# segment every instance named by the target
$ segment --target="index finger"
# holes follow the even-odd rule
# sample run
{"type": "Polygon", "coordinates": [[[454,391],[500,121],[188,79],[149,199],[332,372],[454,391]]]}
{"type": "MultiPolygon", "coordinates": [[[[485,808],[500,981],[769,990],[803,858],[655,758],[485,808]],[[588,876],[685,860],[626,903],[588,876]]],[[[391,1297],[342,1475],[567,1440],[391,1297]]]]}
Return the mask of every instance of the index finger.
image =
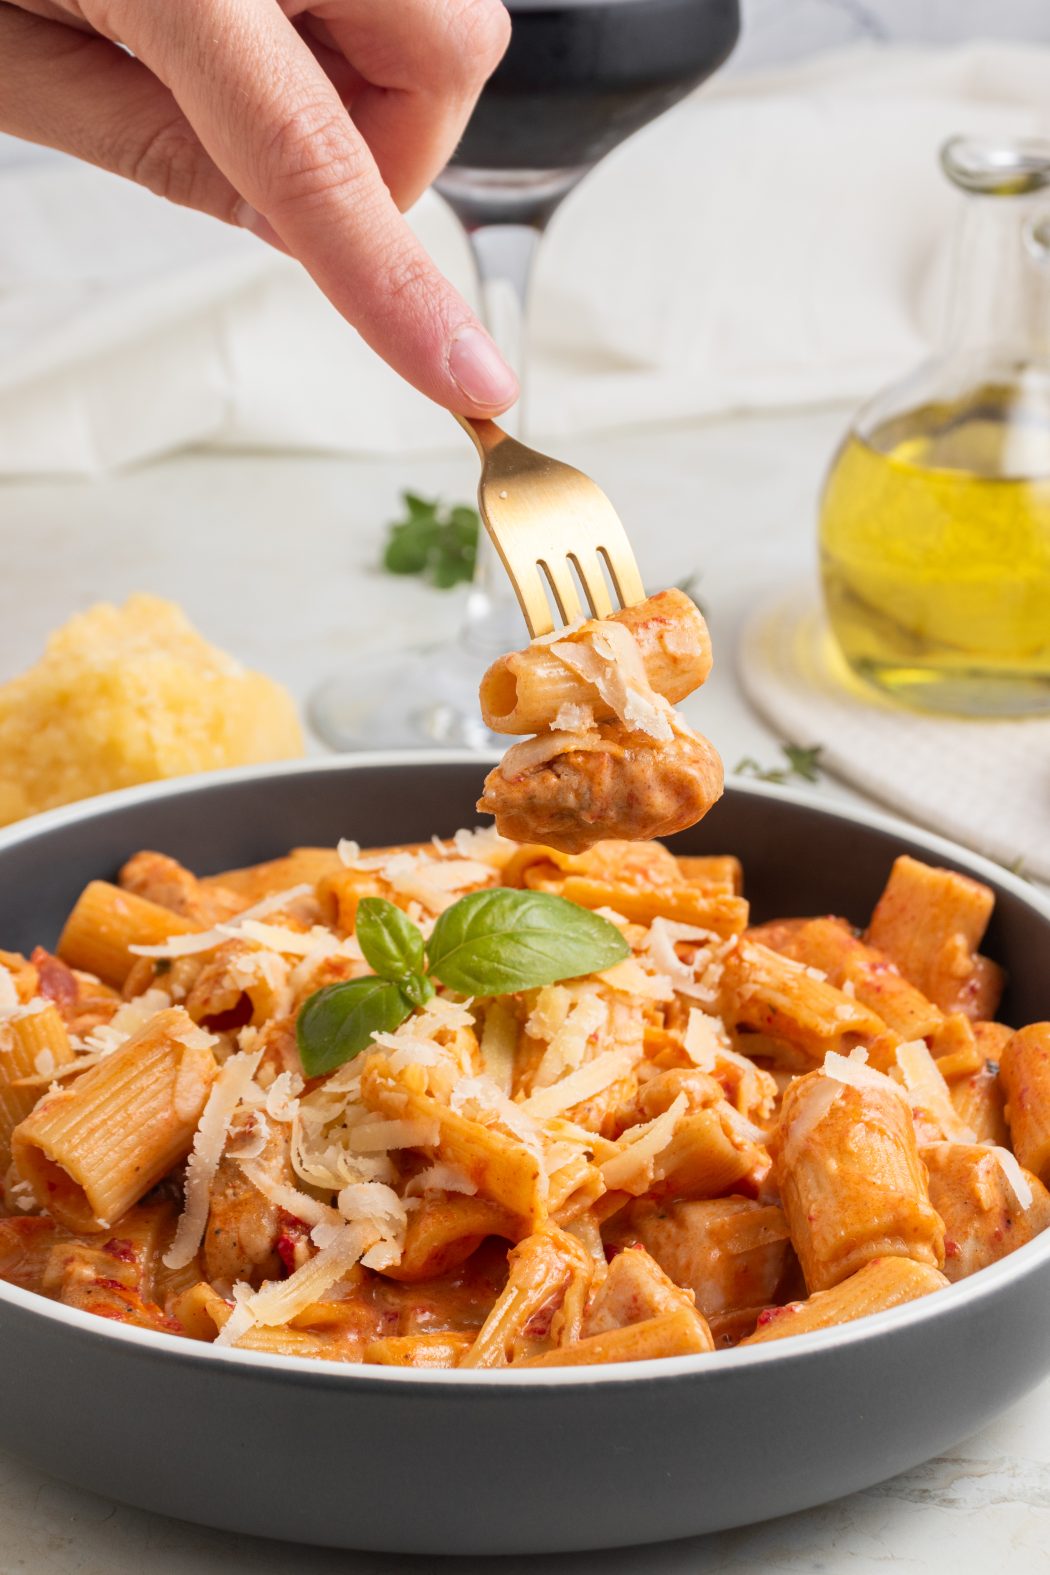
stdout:
{"type": "Polygon", "coordinates": [[[393,368],[434,401],[465,414],[490,415],[506,408],[517,395],[517,381],[465,302],[436,267],[401,216],[364,141],[313,55],[272,0],[211,0],[192,6],[141,6],[133,0],[89,0],[81,8],[91,24],[125,44],[165,82],[216,165],[308,271],[339,311],[393,368]]]}

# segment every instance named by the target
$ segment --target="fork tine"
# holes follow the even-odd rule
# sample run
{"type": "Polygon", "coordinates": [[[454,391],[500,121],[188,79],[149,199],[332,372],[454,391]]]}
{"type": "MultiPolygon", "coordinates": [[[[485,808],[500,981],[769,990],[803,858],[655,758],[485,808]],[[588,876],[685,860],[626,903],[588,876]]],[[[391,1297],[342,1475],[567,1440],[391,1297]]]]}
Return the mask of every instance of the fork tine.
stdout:
{"type": "Polygon", "coordinates": [[[591,554],[572,552],[568,556],[576,571],[588,600],[592,616],[600,619],[608,616],[612,611],[612,601],[597,553],[591,554]]]}
{"type": "Polygon", "coordinates": [[[561,617],[567,625],[582,617],[582,609],[575,583],[572,577],[567,560],[563,558],[555,559],[539,559],[540,566],[549,579],[561,617]]]}
{"type": "Polygon", "coordinates": [[[626,534],[617,520],[618,531],[614,532],[607,527],[603,532],[605,540],[597,549],[607,566],[621,605],[626,607],[645,599],[645,588],[626,534]]]}

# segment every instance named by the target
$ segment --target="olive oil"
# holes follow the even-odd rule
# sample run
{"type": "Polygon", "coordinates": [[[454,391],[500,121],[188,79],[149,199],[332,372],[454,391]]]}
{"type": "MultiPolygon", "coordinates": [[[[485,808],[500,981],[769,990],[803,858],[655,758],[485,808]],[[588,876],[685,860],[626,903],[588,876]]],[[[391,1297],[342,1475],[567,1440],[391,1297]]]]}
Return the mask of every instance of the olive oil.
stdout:
{"type": "Polygon", "coordinates": [[[1050,711],[1050,397],[1042,380],[1027,387],[1022,383],[984,384],[958,399],[928,403],[870,427],[855,427],[838,452],[825,486],[821,512],[821,553],[826,609],[842,651],[856,673],[902,700],[927,708],[971,715],[1006,715],[1050,711]]]}

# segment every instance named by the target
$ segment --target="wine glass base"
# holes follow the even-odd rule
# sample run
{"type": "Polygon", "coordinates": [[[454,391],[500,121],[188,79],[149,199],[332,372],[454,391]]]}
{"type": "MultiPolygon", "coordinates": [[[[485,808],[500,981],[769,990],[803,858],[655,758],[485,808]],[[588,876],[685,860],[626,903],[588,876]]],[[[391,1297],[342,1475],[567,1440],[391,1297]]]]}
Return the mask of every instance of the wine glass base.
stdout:
{"type": "Polygon", "coordinates": [[[505,747],[508,741],[486,728],[479,715],[478,686],[488,661],[461,644],[441,644],[366,653],[349,668],[325,680],[309,698],[307,709],[310,725],[325,744],[338,751],[442,747],[488,751],[505,747]]]}

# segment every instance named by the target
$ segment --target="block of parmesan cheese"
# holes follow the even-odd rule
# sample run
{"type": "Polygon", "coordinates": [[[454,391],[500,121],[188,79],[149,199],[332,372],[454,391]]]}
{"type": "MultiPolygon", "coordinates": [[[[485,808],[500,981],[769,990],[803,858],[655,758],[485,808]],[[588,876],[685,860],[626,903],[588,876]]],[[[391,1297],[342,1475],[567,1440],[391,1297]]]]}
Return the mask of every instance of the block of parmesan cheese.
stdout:
{"type": "Polygon", "coordinates": [[[264,675],[248,670],[201,637],[178,606],[151,595],[134,595],[121,607],[101,603],[74,617],[51,636],[38,665],[0,687],[0,825],[72,801],[127,786],[227,766],[295,757],[303,753],[303,739],[294,703],[286,690],[264,675]]]}

